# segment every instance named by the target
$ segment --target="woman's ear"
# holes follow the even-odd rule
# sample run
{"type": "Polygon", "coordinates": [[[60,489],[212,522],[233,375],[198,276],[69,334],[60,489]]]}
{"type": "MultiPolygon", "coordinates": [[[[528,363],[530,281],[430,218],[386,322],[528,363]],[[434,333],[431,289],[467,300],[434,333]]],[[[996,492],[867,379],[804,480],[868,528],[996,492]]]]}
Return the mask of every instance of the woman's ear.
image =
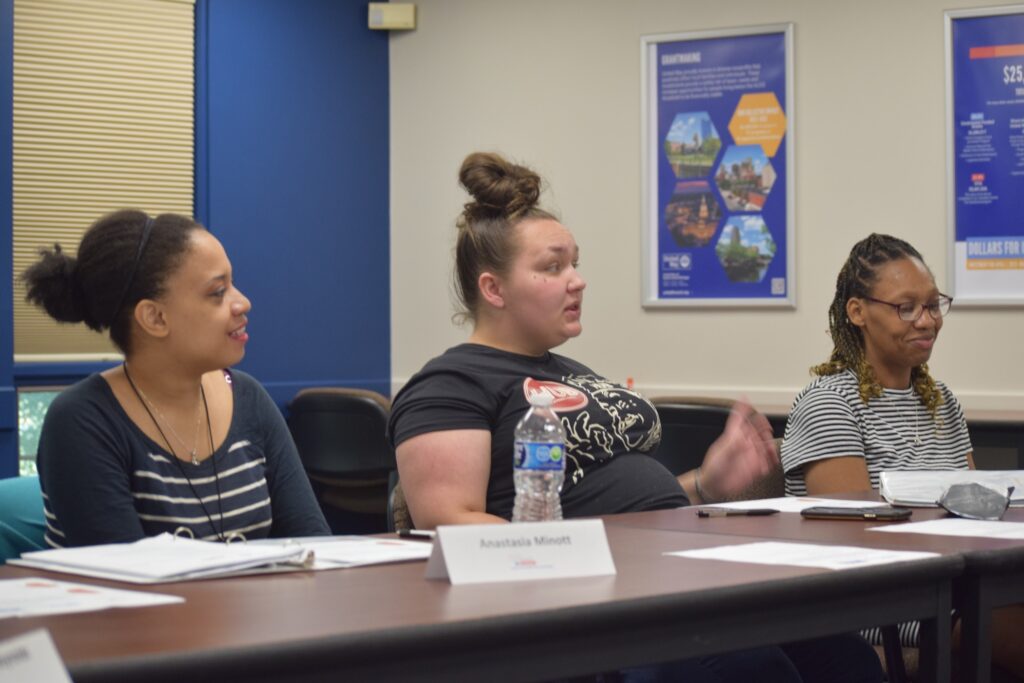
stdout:
{"type": "Polygon", "coordinates": [[[501,309],[505,307],[502,282],[500,277],[490,272],[482,272],[478,279],[478,287],[482,297],[489,304],[495,308],[501,309]]]}
{"type": "Polygon", "coordinates": [[[143,299],[138,302],[134,310],[134,320],[145,333],[153,337],[160,338],[166,337],[169,333],[169,327],[161,304],[151,299],[143,299]]]}
{"type": "Polygon", "coordinates": [[[858,327],[863,327],[866,325],[865,316],[865,301],[856,297],[851,297],[846,304],[846,314],[851,323],[858,327]]]}

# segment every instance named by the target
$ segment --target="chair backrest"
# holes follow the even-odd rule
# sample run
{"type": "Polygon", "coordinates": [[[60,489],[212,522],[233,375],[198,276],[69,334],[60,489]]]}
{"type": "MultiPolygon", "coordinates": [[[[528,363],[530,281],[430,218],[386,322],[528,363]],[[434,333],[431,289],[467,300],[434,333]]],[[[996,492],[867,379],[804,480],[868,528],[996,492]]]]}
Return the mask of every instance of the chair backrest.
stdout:
{"type": "Polygon", "coordinates": [[[667,396],[650,399],[658,412],[662,427],[662,439],[659,446],[652,455],[676,476],[699,466],[711,444],[722,434],[733,404],[732,400],[703,397],[681,396],[667,396]]]}
{"type": "Polygon", "coordinates": [[[17,558],[24,552],[45,549],[45,520],[42,496],[38,476],[23,476],[0,480],[0,565],[8,559],[17,558]]]}
{"type": "MultiPolygon", "coordinates": [[[[674,474],[679,475],[700,466],[709,447],[723,432],[734,402],[728,399],[686,396],[667,396],[650,399],[657,409],[662,425],[662,442],[653,455],[674,474]]],[[[748,489],[733,497],[732,500],[749,500],[784,496],[784,476],[780,465],[765,477],[753,483],[748,489]]],[[[781,437],[775,440],[777,453],[781,443],[781,437]]]]}
{"type": "Polygon", "coordinates": [[[311,388],[301,390],[290,403],[288,423],[305,469],[312,475],[335,477],[366,477],[375,476],[384,477],[395,468],[394,452],[386,438],[386,431],[390,407],[388,400],[377,392],[346,388],[311,388]]]}

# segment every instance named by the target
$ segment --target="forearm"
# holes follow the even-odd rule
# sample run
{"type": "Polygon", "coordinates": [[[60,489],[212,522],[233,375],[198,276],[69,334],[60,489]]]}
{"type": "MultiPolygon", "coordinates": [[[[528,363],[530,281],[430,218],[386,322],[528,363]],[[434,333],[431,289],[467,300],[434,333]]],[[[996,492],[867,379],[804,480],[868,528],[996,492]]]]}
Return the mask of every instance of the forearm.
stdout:
{"type": "Polygon", "coordinates": [[[412,517],[417,529],[432,529],[442,525],[489,524],[504,524],[509,522],[504,518],[481,511],[474,511],[466,510],[462,511],[430,515],[424,515],[423,521],[412,511],[412,517]]]}

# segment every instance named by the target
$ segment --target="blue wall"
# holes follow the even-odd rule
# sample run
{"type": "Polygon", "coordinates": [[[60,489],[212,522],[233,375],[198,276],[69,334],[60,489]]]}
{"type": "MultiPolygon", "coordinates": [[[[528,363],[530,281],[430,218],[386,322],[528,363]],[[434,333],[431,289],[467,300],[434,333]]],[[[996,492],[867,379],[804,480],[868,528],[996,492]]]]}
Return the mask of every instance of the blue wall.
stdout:
{"type": "Polygon", "coordinates": [[[253,301],[247,356],[240,367],[258,377],[282,405],[302,386],[340,384],[390,392],[390,361],[388,155],[388,35],[368,30],[366,2],[349,0],[201,0],[197,5],[197,216],[225,243],[239,286],[253,301]]]}
{"type": "MultiPolygon", "coordinates": [[[[240,367],[261,380],[282,407],[301,387],[329,385],[355,386],[390,393],[389,165],[388,36],[367,28],[367,3],[361,0],[198,0],[196,7],[196,217],[224,242],[239,286],[253,302],[247,356],[240,367]]],[[[52,383],[54,372],[66,381],[97,368],[84,364],[48,369],[36,365],[12,368],[11,306],[11,142],[9,134],[0,140],[0,478],[17,473],[15,384],[52,383]]],[[[0,129],[11,130],[11,106],[13,1],[0,0],[0,129]]]]}
{"type": "MultiPolygon", "coordinates": [[[[13,374],[13,310],[12,257],[12,135],[0,135],[0,478],[17,475],[17,405],[13,374]]],[[[12,131],[13,32],[13,0],[0,0],[0,130],[12,131]]]]}
{"type": "Polygon", "coordinates": [[[390,357],[388,36],[367,28],[367,4],[360,0],[202,0],[197,3],[197,216],[224,242],[239,286],[253,301],[248,349],[241,368],[255,375],[282,405],[303,385],[346,385],[390,392],[390,357]]]}

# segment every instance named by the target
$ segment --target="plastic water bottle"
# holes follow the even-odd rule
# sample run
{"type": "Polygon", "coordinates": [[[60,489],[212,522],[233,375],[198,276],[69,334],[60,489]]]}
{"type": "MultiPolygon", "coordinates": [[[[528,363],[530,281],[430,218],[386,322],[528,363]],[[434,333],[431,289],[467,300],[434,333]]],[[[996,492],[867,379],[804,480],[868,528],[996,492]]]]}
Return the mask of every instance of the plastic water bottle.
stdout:
{"type": "Polygon", "coordinates": [[[565,433],[559,420],[552,409],[552,395],[543,392],[530,396],[531,407],[514,429],[514,481],[516,493],[513,514],[513,522],[525,522],[555,520],[562,519],[560,493],[564,479],[565,461],[565,433]]]}

